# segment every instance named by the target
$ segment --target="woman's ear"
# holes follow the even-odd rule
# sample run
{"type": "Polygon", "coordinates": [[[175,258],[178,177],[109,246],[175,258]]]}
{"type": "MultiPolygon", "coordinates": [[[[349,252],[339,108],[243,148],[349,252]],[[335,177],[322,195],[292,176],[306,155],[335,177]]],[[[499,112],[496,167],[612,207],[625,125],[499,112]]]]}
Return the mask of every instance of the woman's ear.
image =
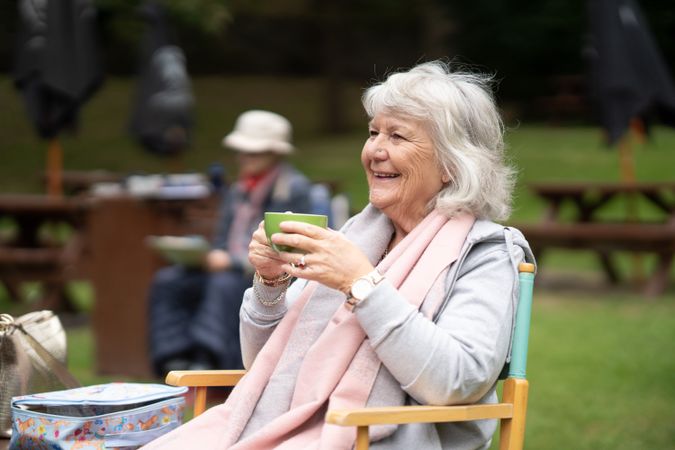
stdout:
{"type": "Polygon", "coordinates": [[[442,174],[441,180],[443,184],[446,184],[450,182],[450,176],[446,169],[444,170],[442,174]]]}

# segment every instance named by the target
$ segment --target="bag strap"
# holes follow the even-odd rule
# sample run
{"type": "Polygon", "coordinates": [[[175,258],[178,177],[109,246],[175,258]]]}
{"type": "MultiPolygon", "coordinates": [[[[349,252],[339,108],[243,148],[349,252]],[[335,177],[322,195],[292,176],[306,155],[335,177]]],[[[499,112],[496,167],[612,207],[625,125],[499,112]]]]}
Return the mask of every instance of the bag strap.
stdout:
{"type": "Polygon", "coordinates": [[[24,328],[22,324],[18,324],[14,321],[14,327],[23,333],[28,343],[43,360],[47,366],[54,374],[63,385],[67,388],[72,388],[81,387],[81,383],[70,373],[65,365],[55,357],[29,333],[24,328]]]}

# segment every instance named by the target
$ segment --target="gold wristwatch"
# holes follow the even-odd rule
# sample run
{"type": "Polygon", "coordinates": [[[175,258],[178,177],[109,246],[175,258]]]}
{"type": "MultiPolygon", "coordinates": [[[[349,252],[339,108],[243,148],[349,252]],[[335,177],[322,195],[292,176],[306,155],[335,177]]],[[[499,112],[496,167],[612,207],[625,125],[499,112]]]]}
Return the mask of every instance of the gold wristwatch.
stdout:
{"type": "Polygon", "coordinates": [[[359,304],[364,301],[376,286],[378,284],[385,278],[376,269],[366,275],[355,280],[350,289],[345,302],[345,307],[351,311],[359,304]]]}

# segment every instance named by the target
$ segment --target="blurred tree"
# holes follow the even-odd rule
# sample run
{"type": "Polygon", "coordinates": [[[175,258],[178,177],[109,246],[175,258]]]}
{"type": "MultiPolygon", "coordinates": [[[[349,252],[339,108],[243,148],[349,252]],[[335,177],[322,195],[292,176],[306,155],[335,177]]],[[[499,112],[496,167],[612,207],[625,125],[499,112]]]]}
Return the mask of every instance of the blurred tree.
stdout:
{"type": "MultiPolygon", "coordinates": [[[[474,0],[467,2],[436,0],[448,10],[456,25],[450,39],[461,59],[495,73],[501,81],[498,94],[500,100],[516,100],[527,103],[550,89],[552,78],[561,75],[583,75],[587,67],[582,55],[587,33],[586,1],[544,0],[533,2],[526,0],[474,0]]],[[[675,11],[670,0],[638,0],[654,30],[655,37],[661,46],[666,60],[675,61],[675,11]]]]}
{"type": "Polygon", "coordinates": [[[317,63],[324,78],[323,127],[325,131],[335,133],[343,132],[346,127],[341,93],[344,75],[343,64],[348,51],[345,47],[340,27],[345,21],[350,6],[349,1],[337,0],[319,0],[314,2],[315,6],[319,33],[317,37],[320,43],[320,52],[317,59],[317,63]]]}
{"type": "MultiPolygon", "coordinates": [[[[229,0],[158,0],[164,7],[177,26],[185,27],[209,34],[216,34],[222,31],[230,18],[227,6],[229,0]]],[[[106,12],[117,20],[123,20],[130,17],[135,18],[140,3],[136,0],[96,0],[99,9],[106,12]]],[[[126,34],[137,34],[134,30],[116,29],[117,33],[122,36],[126,34]]]]}
{"type": "Polygon", "coordinates": [[[324,80],[323,122],[324,131],[338,133],[346,130],[345,108],[342,88],[346,78],[379,79],[387,72],[403,66],[411,66],[420,58],[428,59],[447,56],[443,36],[448,27],[444,15],[435,8],[434,0],[313,0],[309,6],[308,14],[315,24],[316,34],[319,44],[319,53],[316,58],[316,68],[324,80]]]}
{"type": "MultiPolygon", "coordinates": [[[[144,23],[139,17],[139,0],[96,0],[101,18],[104,42],[108,63],[111,71],[132,74],[137,66],[133,63],[138,60],[139,44],[144,28],[144,23]]],[[[213,37],[223,33],[231,18],[228,8],[228,0],[157,0],[166,9],[168,17],[173,26],[188,35],[213,37]]]]}
{"type": "Polygon", "coordinates": [[[535,93],[544,91],[550,74],[577,73],[583,70],[581,51],[585,26],[585,10],[581,4],[578,8],[570,7],[569,2],[564,0],[544,0],[537,2],[522,0],[473,0],[469,2],[443,2],[455,18],[457,27],[452,38],[461,59],[495,73],[502,80],[498,95],[502,98],[530,98],[535,93]]]}
{"type": "MultiPolygon", "coordinates": [[[[339,103],[340,88],[335,77],[348,77],[364,83],[373,78],[380,79],[388,71],[410,66],[420,61],[445,56],[496,74],[501,81],[498,93],[499,100],[522,103],[526,113],[531,101],[551,89],[551,78],[560,75],[583,75],[584,65],[581,55],[587,27],[585,12],[586,0],[542,0],[535,2],[527,0],[382,0],[161,0],[167,7],[180,44],[187,54],[190,74],[254,74],[308,76],[331,74],[332,79],[326,83],[328,102],[339,103]]],[[[96,0],[101,14],[103,42],[109,72],[132,75],[135,71],[143,25],[136,15],[138,0],[96,0]]],[[[638,0],[668,63],[675,60],[675,11],[670,0],[638,0]]],[[[11,66],[13,37],[16,23],[15,0],[0,2],[0,70],[5,71],[11,66]]],[[[339,130],[341,118],[325,119],[339,130]]]]}

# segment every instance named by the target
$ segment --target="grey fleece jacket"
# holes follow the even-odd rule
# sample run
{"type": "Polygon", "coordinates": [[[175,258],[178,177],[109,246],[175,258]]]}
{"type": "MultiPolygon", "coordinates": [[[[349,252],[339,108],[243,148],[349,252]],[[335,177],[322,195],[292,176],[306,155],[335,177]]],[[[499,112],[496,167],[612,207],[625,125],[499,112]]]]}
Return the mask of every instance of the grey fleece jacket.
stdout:
{"type": "MultiPolygon", "coordinates": [[[[498,376],[509,354],[518,296],[518,264],[523,261],[535,262],[528,244],[519,230],[478,219],[469,233],[457,261],[450,266],[445,278],[445,300],[431,322],[405,300],[386,279],[354,311],[382,364],[367,404],[371,406],[388,405],[387,380],[393,378],[406,395],[406,404],[446,405],[474,403],[496,403],[495,389],[498,376]]],[[[387,436],[372,443],[372,449],[482,449],[488,447],[497,425],[495,420],[437,424],[417,424],[385,428],[372,427],[371,435],[387,436]]],[[[286,301],[270,307],[260,304],[250,288],[245,294],[240,314],[240,328],[244,366],[249,367],[277,324],[307,282],[299,280],[292,284],[286,295],[286,301]]],[[[348,221],[343,232],[351,225],[348,221]]]]}

